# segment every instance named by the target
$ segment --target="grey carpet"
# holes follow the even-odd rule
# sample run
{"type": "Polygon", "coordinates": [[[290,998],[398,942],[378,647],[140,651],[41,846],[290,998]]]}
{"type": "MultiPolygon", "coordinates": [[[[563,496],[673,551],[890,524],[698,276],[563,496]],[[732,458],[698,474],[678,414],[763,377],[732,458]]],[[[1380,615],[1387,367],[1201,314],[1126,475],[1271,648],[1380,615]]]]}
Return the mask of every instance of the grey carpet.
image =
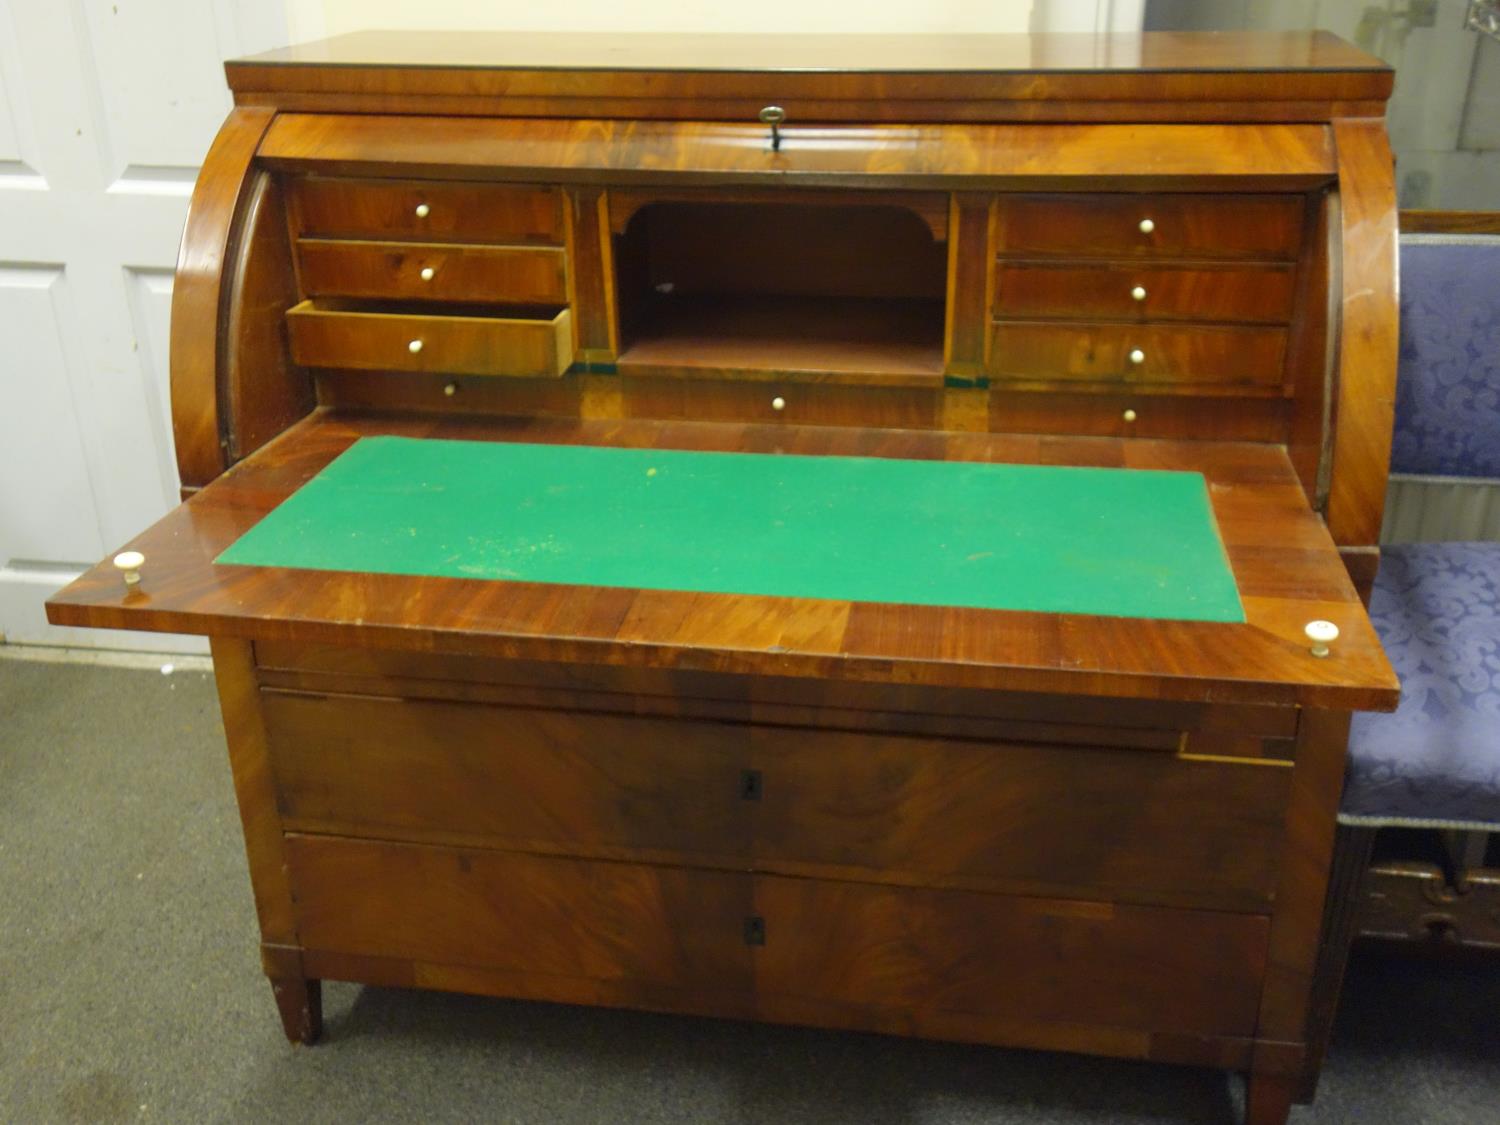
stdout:
{"type": "MultiPolygon", "coordinates": [[[[312,1050],[287,1045],[257,963],[255,921],[210,677],[0,659],[0,1122],[287,1122],[768,1123],[963,1125],[1014,1123],[1233,1123],[1243,1097],[1238,1079],[1214,1072],[1057,1055],[332,984],[326,987],[326,1039],[312,1050]]],[[[1500,969],[1362,959],[1354,967],[1320,1097],[1292,1120],[1383,1125],[1500,1122],[1500,969]]]]}

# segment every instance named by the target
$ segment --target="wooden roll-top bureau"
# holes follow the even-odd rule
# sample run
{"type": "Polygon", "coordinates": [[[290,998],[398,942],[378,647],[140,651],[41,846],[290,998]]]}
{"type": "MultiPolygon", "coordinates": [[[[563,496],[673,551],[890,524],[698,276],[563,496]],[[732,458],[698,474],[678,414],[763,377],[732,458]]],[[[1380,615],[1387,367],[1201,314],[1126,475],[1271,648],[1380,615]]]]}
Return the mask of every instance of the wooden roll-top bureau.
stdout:
{"type": "MultiPolygon", "coordinates": [[[[1396,322],[1394,173],[1382,123],[1390,70],[1322,33],[948,38],[357,35],[227,64],[235,107],[208,154],[192,200],[173,297],[171,408],[185,503],[48,603],[55,623],[209,635],[261,929],[263,962],[291,1039],[317,1037],[321,979],[786,1022],[1206,1065],[1247,1072],[1251,1121],[1282,1122],[1318,1055],[1309,1011],[1350,711],[1392,709],[1398,688],[1359,600],[1374,576],[1391,425],[1396,322]],[[1243,616],[1216,621],[1037,608],[466,577],[359,566],[228,565],[216,559],[356,442],[381,436],[602,448],[1199,473],[1243,616]]],[[[1107,574],[1125,558],[1108,545],[1082,564],[1107,574]]]]}

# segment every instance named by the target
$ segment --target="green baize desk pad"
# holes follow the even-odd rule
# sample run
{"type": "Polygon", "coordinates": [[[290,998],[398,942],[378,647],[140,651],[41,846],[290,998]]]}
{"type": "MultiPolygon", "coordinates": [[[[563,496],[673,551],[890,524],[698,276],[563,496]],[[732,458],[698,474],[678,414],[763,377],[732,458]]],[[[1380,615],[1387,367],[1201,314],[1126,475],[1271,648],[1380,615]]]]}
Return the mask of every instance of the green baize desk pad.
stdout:
{"type": "Polygon", "coordinates": [[[1168,619],[1239,622],[1245,619],[1200,473],[831,456],[705,452],[380,436],[360,439],[222,553],[218,563],[292,568],[1168,619]]]}

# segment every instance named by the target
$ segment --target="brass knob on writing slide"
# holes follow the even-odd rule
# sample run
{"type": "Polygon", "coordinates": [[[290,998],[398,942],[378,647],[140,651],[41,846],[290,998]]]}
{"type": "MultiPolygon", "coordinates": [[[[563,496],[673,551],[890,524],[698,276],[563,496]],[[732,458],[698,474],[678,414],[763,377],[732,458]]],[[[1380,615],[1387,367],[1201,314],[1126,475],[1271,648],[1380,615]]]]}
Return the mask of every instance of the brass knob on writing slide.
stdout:
{"type": "Polygon", "coordinates": [[[778,412],[785,410],[786,402],[782,396],[777,396],[772,399],[771,405],[773,409],[778,412]]]}
{"type": "Polygon", "coordinates": [[[425,282],[431,281],[435,275],[434,267],[428,266],[422,268],[420,272],[420,278],[425,282]]]}
{"type": "Polygon", "coordinates": [[[1153,232],[1155,228],[1154,222],[1150,217],[1141,219],[1137,228],[1144,234],[1149,234],[1153,232]]]}
{"type": "Polygon", "coordinates": [[[1131,293],[1132,298],[1137,301],[1143,301],[1147,295],[1147,290],[1143,287],[1138,285],[1132,288],[1131,293]]]}
{"type": "Polygon", "coordinates": [[[116,555],[113,560],[114,567],[120,571],[127,586],[133,586],[139,584],[141,578],[140,569],[144,563],[144,557],[140,552],[132,551],[126,551],[116,555]]]}
{"type": "Polygon", "coordinates": [[[1139,365],[1143,363],[1146,355],[1142,349],[1136,348],[1130,351],[1129,355],[1129,359],[1132,364],[1139,365]]]}
{"type": "Polygon", "coordinates": [[[421,218],[426,218],[430,213],[430,208],[427,203],[423,202],[416,205],[415,210],[416,217],[421,218]]]}

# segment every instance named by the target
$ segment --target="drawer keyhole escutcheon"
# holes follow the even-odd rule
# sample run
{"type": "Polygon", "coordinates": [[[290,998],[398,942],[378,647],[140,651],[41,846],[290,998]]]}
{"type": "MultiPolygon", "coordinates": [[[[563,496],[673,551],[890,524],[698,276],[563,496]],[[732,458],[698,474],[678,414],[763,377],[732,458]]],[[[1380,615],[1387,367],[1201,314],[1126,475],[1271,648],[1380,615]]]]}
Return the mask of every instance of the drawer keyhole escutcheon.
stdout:
{"type": "Polygon", "coordinates": [[[430,208],[427,203],[423,202],[416,205],[414,212],[417,218],[426,218],[430,213],[430,208]]]}
{"type": "Polygon", "coordinates": [[[1135,365],[1139,365],[1143,363],[1146,355],[1142,349],[1136,348],[1130,351],[1129,356],[1130,362],[1135,365]]]}
{"type": "Polygon", "coordinates": [[[1141,233],[1150,235],[1154,230],[1155,226],[1154,222],[1150,217],[1141,219],[1137,227],[1141,233]]]}
{"type": "Polygon", "coordinates": [[[1144,301],[1147,295],[1147,290],[1143,287],[1138,285],[1132,288],[1131,293],[1132,298],[1136,301],[1144,301]]]}
{"type": "Polygon", "coordinates": [[[422,351],[424,342],[420,339],[412,339],[408,345],[409,353],[416,354],[422,351]]]}
{"type": "Polygon", "coordinates": [[[766,942],[766,929],[764,919],[759,916],[748,916],[744,922],[744,942],[750,946],[764,946],[766,942]]]}
{"type": "Polygon", "coordinates": [[[739,792],[742,800],[759,801],[763,794],[763,780],[761,771],[750,769],[741,770],[739,792]]]}
{"type": "Polygon", "coordinates": [[[421,268],[420,277],[422,281],[429,282],[435,277],[435,269],[430,266],[421,268]]]}
{"type": "Polygon", "coordinates": [[[779,151],[782,139],[778,127],[786,120],[786,112],[782,107],[773,105],[764,107],[758,114],[760,122],[770,125],[771,130],[770,143],[772,151],[779,151]]]}

